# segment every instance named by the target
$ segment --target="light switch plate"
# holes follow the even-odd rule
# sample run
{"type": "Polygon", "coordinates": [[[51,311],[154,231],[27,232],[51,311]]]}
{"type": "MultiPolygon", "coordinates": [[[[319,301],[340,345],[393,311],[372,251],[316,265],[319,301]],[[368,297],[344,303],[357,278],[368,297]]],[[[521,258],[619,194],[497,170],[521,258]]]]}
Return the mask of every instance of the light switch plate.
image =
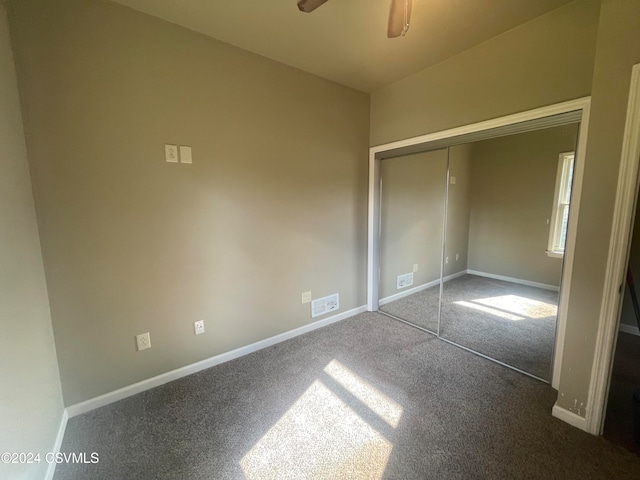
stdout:
{"type": "Polygon", "coordinates": [[[309,303],[311,302],[312,296],[311,291],[306,291],[308,292],[302,292],[301,297],[301,303],[304,304],[309,303]]]}
{"type": "Polygon", "coordinates": [[[189,146],[180,146],[180,162],[186,164],[191,164],[192,162],[192,148],[189,146]]]}
{"type": "Polygon", "coordinates": [[[418,272],[418,264],[413,264],[413,271],[412,269],[413,273],[414,273],[418,272]]]}
{"type": "Polygon", "coordinates": [[[178,149],[177,145],[165,144],[165,156],[166,162],[173,163],[177,163],[178,161],[178,149]]]}
{"type": "Polygon", "coordinates": [[[457,184],[456,183],[456,178],[455,176],[451,176],[450,179],[450,183],[453,185],[457,184]]]}

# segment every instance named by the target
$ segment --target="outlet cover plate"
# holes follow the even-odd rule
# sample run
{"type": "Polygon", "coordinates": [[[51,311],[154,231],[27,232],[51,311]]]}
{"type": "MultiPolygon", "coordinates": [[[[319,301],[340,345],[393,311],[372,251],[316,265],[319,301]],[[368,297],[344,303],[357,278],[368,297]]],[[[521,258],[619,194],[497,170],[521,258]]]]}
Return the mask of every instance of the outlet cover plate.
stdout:
{"type": "Polygon", "coordinates": [[[301,297],[301,303],[303,304],[310,303],[312,299],[312,296],[311,291],[306,291],[308,292],[302,292],[301,297]]]}
{"type": "Polygon", "coordinates": [[[166,162],[173,163],[178,163],[178,149],[177,145],[165,144],[165,156],[166,162]]]}
{"type": "Polygon", "coordinates": [[[144,333],[136,336],[137,350],[139,351],[151,348],[150,335],[151,334],[148,332],[144,333]]]}
{"type": "Polygon", "coordinates": [[[195,335],[199,335],[204,333],[205,331],[204,320],[201,320],[194,322],[194,329],[195,335]]]}

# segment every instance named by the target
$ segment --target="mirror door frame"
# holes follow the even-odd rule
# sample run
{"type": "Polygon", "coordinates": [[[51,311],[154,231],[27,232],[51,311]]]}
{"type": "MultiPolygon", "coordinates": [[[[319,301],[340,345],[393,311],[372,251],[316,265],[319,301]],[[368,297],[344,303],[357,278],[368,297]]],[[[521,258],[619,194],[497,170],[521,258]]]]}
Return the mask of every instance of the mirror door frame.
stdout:
{"type": "Polygon", "coordinates": [[[416,146],[468,134],[488,131],[497,128],[571,112],[580,112],[580,125],[577,144],[576,169],[573,186],[568,229],[568,241],[565,249],[562,281],[560,289],[560,302],[557,321],[557,332],[554,352],[551,385],[557,390],[559,386],[566,327],[566,320],[568,307],[582,185],[588,128],[591,98],[590,96],[480,122],[371,147],[369,151],[368,229],[367,284],[367,311],[378,311],[379,290],[380,218],[381,203],[380,180],[381,161],[380,154],[400,148],[416,146]]]}

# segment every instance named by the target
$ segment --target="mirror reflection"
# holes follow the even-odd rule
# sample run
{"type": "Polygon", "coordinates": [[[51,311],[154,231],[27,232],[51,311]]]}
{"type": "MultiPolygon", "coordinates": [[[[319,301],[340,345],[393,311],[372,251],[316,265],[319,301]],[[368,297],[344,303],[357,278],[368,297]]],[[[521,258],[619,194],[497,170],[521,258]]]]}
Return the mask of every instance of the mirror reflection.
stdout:
{"type": "Polygon", "coordinates": [[[437,334],[438,328],[443,236],[446,194],[447,148],[384,160],[381,167],[381,217],[380,246],[379,309],[383,312],[437,334]]]}
{"type": "Polygon", "coordinates": [[[441,314],[441,337],[507,364],[546,381],[550,381],[566,231],[570,201],[574,154],[579,125],[566,125],[452,147],[449,168],[446,244],[444,256],[445,272],[450,276],[444,278],[441,314]]]}
{"type": "Polygon", "coordinates": [[[447,148],[382,160],[381,170],[379,311],[435,334],[439,337],[545,381],[550,381],[571,196],[575,155],[579,124],[569,124],[451,146],[447,148]]]}

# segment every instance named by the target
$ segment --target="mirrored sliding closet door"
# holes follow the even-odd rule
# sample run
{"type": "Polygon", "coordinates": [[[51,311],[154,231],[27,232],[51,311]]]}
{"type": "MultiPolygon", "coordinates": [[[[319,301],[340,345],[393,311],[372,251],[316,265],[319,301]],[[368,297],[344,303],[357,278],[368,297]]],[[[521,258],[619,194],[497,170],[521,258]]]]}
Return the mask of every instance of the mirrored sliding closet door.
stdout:
{"type": "Polygon", "coordinates": [[[438,330],[441,286],[442,251],[446,194],[447,148],[383,160],[381,168],[381,202],[379,308],[382,312],[436,334],[438,330]]]}
{"type": "Polygon", "coordinates": [[[445,269],[441,313],[441,337],[546,381],[550,381],[563,262],[573,161],[579,126],[574,124],[523,133],[452,147],[450,155],[445,248],[445,269]]]}
{"type": "Polygon", "coordinates": [[[566,124],[471,141],[453,139],[447,148],[383,159],[381,163],[379,310],[436,335],[447,341],[547,382],[550,381],[556,334],[558,309],[579,123],[566,124]]]}

